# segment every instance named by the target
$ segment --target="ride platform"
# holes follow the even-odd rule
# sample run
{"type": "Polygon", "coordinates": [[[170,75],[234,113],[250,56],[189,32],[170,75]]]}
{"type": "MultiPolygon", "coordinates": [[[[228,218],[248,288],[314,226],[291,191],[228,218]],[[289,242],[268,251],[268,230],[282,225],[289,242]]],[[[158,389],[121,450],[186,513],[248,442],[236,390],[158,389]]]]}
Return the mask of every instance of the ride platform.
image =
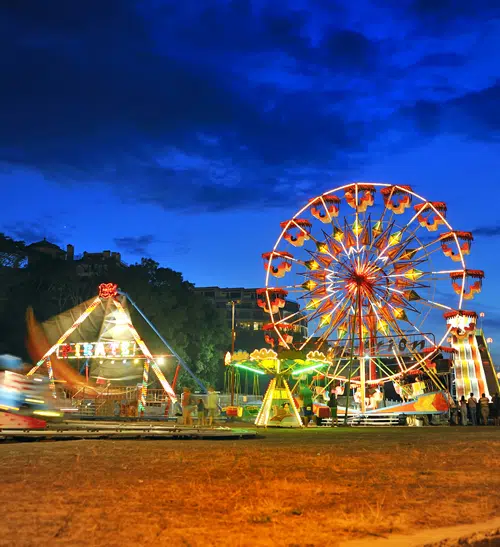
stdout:
{"type": "Polygon", "coordinates": [[[119,422],[103,422],[93,423],[76,421],[53,424],[49,424],[43,429],[22,428],[8,425],[0,428],[0,440],[60,440],[93,439],[193,439],[205,440],[210,439],[230,440],[255,438],[257,435],[256,431],[244,429],[223,427],[207,428],[201,428],[181,426],[166,426],[155,424],[134,424],[119,422]]]}
{"type": "Polygon", "coordinates": [[[0,411],[0,431],[7,429],[19,430],[32,429],[43,429],[47,426],[47,421],[30,416],[8,412],[0,411]]]}

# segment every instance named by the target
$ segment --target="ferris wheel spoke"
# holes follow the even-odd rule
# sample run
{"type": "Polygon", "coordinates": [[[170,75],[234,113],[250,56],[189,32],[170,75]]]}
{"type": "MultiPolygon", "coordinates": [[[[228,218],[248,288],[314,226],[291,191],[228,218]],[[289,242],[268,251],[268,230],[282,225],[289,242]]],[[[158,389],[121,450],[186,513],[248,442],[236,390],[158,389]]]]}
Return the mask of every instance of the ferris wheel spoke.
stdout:
{"type": "Polygon", "coordinates": [[[380,375],[388,377],[392,377],[399,374],[400,373],[395,373],[387,366],[386,366],[380,358],[375,358],[370,361],[374,362],[378,370],[383,374],[380,375]]]}
{"type": "Polygon", "coordinates": [[[321,337],[321,342],[319,345],[320,348],[324,343],[328,341],[331,334],[345,318],[348,312],[349,304],[350,304],[348,300],[345,300],[340,310],[335,315],[325,331],[321,337]]]}
{"type": "Polygon", "coordinates": [[[385,221],[385,217],[388,211],[390,211],[390,218],[389,222],[393,217],[394,213],[390,210],[388,206],[392,199],[396,191],[396,186],[392,187],[389,195],[387,200],[384,200],[384,207],[381,214],[379,218],[380,221],[383,222],[385,221]]]}
{"type": "MultiPolygon", "coordinates": [[[[414,291],[402,291],[388,287],[387,288],[391,293],[390,298],[387,298],[385,293],[378,289],[376,289],[376,295],[380,300],[381,302],[390,307],[393,311],[399,308],[403,308],[416,313],[421,313],[418,309],[410,303],[411,294],[418,294],[414,291]]],[[[419,301],[421,296],[417,295],[419,301]]]]}
{"type": "Polygon", "coordinates": [[[382,234],[380,242],[382,243],[386,242],[385,246],[381,249],[378,252],[377,260],[381,262],[386,267],[403,260],[408,260],[412,258],[414,254],[407,249],[415,239],[415,235],[403,240],[400,231],[396,231],[394,234],[387,232],[385,237],[382,234]]]}
{"type": "Polygon", "coordinates": [[[288,316],[282,317],[274,322],[275,327],[279,329],[281,327],[285,325],[289,325],[294,326],[305,322],[306,324],[309,320],[306,313],[300,311],[295,313],[288,316]]]}
{"type": "MultiPolygon", "coordinates": [[[[319,331],[324,328],[327,323],[322,324],[323,321],[328,320],[329,325],[333,322],[332,320],[335,316],[335,322],[337,325],[339,321],[337,313],[334,317],[334,312],[339,308],[346,299],[344,296],[328,313],[329,317],[324,315],[319,322],[315,327],[313,333],[309,335],[299,349],[302,350],[319,331]]],[[[323,332],[322,336],[318,337],[322,343],[317,345],[321,346],[327,339],[325,336],[325,332],[323,332]]],[[[316,316],[312,319],[318,319],[320,314],[316,314],[316,316]]]]}
{"type": "MultiPolygon", "coordinates": [[[[359,226],[360,223],[359,218],[359,188],[357,184],[355,187],[355,226],[359,226]]],[[[359,250],[359,234],[357,229],[355,234],[356,242],[356,249],[359,250]]]]}
{"type": "MultiPolygon", "coordinates": [[[[461,269],[457,269],[455,270],[451,270],[429,271],[419,271],[412,275],[413,278],[421,279],[427,276],[448,276],[451,274],[463,274],[465,270],[461,269]]],[[[408,278],[408,273],[396,273],[388,274],[387,277],[396,279],[399,278],[406,278],[412,282],[411,276],[408,278]]]]}
{"type": "MultiPolygon", "coordinates": [[[[398,338],[403,337],[408,334],[403,331],[395,320],[389,320],[385,317],[385,322],[388,327],[395,333],[398,338]]],[[[434,343],[428,336],[420,331],[409,318],[405,315],[404,321],[418,334],[422,336],[430,345],[433,345],[434,343]]],[[[393,317],[398,317],[399,313],[396,307],[395,309],[390,302],[386,302],[387,304],[392,310],[393,317]]],[[[410,350],[411,353],[415,353],[415,356],[419,354],[410,350]]],[[[375,312],[378,316],[376,310],[375,312]]]]}
{"type": "MultiPolygon", "coordinates": [[[[428,336],[424,333],[409,320],[407,322],[411,327],[414,332],[420,336],[426,341],[428,342],[430,346],[434,346],[434,341],[428,336]]],[[[407,349],[418,366],[424,360],[421,354],[415,348],[407,346],[406,350],[407,349]]],[[[390,322],[389,325],[398,336],[400,339],[405,337],[409,335],[409,333],[402,330],[397,323],[390,322]]],[[[415,368],[413,364],[410,368],[410,369],[415,368]]]]}
{"type": "Polygon", "coordinates": [[[431,308],[443,310],[448,311],[454,311],[454,308],[451,307],[441,303],[429,299],[423,298],[421,297],[420,301],[423,305],[427,305],[431,308]]]}
{"type": "Polygon", "coordinates": [[[378,259],[384,262],[385,267],[389,266],[402,261],[412,261],[417,254],[431,245],[440,241],[439,239],[435,239],[427,244],[423,244],[420,240],[417,235],[420,226],[418,224],[411,233],[405,235],[404,228],[398,231],[389,238],[386,247],[378,254],[378,259]],[[415,248],[409,247],[415,242],[415,248]]]}
{"type": "MultiPolygon", "coordinates": [[[[420,213],[419,212],[415,212],[408,222],[403,227],[401,231],[403,235],[404,234],[407,233],[406,232],[415,221],[416,220],[417,220],[420,213]]],[[[414,229],[414,232],[416,232],[421,228],[419,223],[414,229]]]]}
{"type": "Polygon", "coordinates": [[[332,253],[332,245],[329,244],[328,237],[329,237],[327,233],[323,231],[323,233],[325,236],[325,240],[323,241],[317,238],[311,234],[309,234],[310,239],[315,243],[316,247],[316,252],[308,249],[305,250],[316,260],[323,261],[322,255],[329,257],[334,262],[339,262],[338,257],[332,253]]]}
{"type": "Polygon", "coordinates": [[[325,234],[334,241],[330,243],[333,245],[333,242],[335,242],[340,246],[341,250],[345,255],[349,255],[349,251],[344,242],[344,238],[346,237],[346,231],[349,235],[348,228],[348,223],[346,217],[344,217],[344,224],[343,228],[337,218],[332,221],[332,235],[325,234]]]}
{"type": "Polygon", "coordinates": [[[442,252],[441,241],[441,237],[433,239],[431,242],[423,243],[415,237],[412,241],[417,241],[418,247],[408,249],[399,256],[399,258],[396,258],[390,262],[387,262],[386,265],[390,264],[394,264],[401,260],[401,256],[405,257],[408,260],[417,260],[422,261],[426,260],[433,254],[437,252],[442,252]]]}
{"type": "Polygon", "coordinates": [[[337,372],[341,369],[342,363],[342,361],[346,359],[343,358],[344,351],[346,348],[345,344],[342,349],[343,349],[341,356],[339,357],[332,358],[329,366],[325,372],[326,375],[331,378],[337,376],[341,373],[337,372]]]}
{"type": "Polygon", "coordinates": [[[273,323],[274,325],[278,326],[286,323],[290,323],[290,320],[294,317],[298,316],[300,319],[298,320],[306,320],[306,316],[304,315],[304,311],[299,309],[299,311],[293,313],[288,316],[279,318],[278,320],[274,320],[273,323]]]}
{"type": "Polygon", "coordinates": [[[372,308],[375,315],[378,321],[383,321],[384,326],[388,328],[385,332],[386,337],[392,341],[393,345],[397,345],[397,341],[391,333],[391,329],[395,334],[398,340],[402,334],[402,330],[394,326],[391,321],[382,318],[377,311],[376,307],[372,303],[372,308]]]}

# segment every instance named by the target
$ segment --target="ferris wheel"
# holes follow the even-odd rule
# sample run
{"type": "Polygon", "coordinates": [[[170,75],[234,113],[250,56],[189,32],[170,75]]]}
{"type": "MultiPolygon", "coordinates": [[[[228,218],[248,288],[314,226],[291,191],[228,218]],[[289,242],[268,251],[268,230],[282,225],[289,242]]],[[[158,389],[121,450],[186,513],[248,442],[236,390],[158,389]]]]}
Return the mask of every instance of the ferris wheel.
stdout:
{"type": "Polygon", "coordinates": [[[270,322],[265,327],[266,341],[276,348],[301,350],[312,348],[329,356],[330,366],[325,374],[332,379],[346,379],[349,371],[349,381],[370,387],[433,366],[432,360],[439,352],[446,351],[445,344],[450,328],[437,340],[433,332],[446,330],[442,314],[462,309],[463,304],[481,290],[484,272],[468,269],[465,259],[471,250],[472,233],[454,230],[446,218],[446,203],[429,201],[412,190],[409,186],[356,182],[335,188],[312,199],[290,219],[281,223],[281,232],[272,250],[263,254],[266,275],[265,288],[259,291],[258,304],[270,315],[270,322]],[[285,298],[296,300],[300,305],[300,311],[288,313],[285,298]],[[308,334],[299,337],[301,329],[308,334]]]}

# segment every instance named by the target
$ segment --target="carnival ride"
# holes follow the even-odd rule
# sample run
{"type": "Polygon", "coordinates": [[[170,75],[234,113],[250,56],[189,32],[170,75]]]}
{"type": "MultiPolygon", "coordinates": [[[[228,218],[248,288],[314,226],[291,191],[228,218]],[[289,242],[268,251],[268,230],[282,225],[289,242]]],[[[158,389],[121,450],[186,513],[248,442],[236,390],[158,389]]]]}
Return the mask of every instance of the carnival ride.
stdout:
{"type": "MultiPolygon", "coordinates": [[[[448,408],[448,389],[437,370],[435,361],[447,353],[454,355],[458,348],[445,345],[454,327],[450,324],[438,342],[432,333],[442,322],[442,314],[463,314],[463,304],[480,291],[484,272],[467,268],[465,257],[470,254],[472,233],[454,230],[446,217],[446,203],[428,201],[408,186],[357,182],[341,186],[313,198],[290,219],[281,223],[281,232],[272,250],[263,255],[266,274],[264,288],[258,291],[258,304],[269,314],[270,322],[264,328],[266,341],[276,353],[278,361],[282,352],[294,350],[302,354],[299,365],[324,380],[323,393],[334,390],[345,395],[342,413],[380,412],[381,400],[380,387],[391,384],[403,400],[406,411],[440,413],[448,408]],[[285,312],[285,300],[289,296],[301,304],[301,310],[290,315],[285,312]],[[305,324],[309,334],[303,339],[297,336],[305,324]]],[[[256,424],[266,425],[266,420],[258,420],[265,413],[267,393],[256,424]]],[[[231,366],[238,366],[238,360],[231,358],[231,366]]],[[[259,363],[258,355],[250,359],[259,363]]]]}
{"type": "Polygon", "coordinates": [[[54,403],[53,399],[50,395],[49,385],[45,378],[36,376],[28,379],[23,373],[24,364],[20,358],[9,355],[0,355],[0,428],[9,427],[36,428],[45,426],[47,419],[61,419],[63,414],[54,403]]]}
{"type": "MultiPolygon", "coordinates": [[[[95,298],[49,321],[42,327],[36,321],[31,310],[28,314],[28,347],[36,364],[28,373],[28,377],[34,374],[45,364],[51,390],[55,397],[57,381],[61,382],[66,393],[70,392],[73,398],[88,401],[99,397],[109,400],[120,400],[130,390],[122,385],[131,379],[141,378],[137,401],[137,414],[142,415],[146,408],[150,370],[154,372],[164,392],[167,405],[176,403],[177,399],[175,392],[162,371],[160,359],[153,355],[133,325],[126,305],[127,301],[131,304],[157,335],[177,362],[177,366],[173,381],[174,387],[181,366],[205,392],[204,386],[187,365],[166,341],[129,296],[112,283],[99,285],[99,293],[95,298]],[[94,341],[89,341],[90,333],[98,333],[94,341]],[[47,341],[49,337],[57,340],[52,344],[47,341]],[[109,385],[113,382],[121,384],[117,387],[109,385]],[[85,377],[78,371],[85,371],[85,377]]],[[[137,381],[132,391],[137,394],[137,381]]]]}
{"type": "Polygon", "coordinates": [[[455,387],[456,398],[459,399],[463,396],[467,399],[472,392],[478,400],[484,392],[487,398],[500,392],[498,378],[488,348],[488,344],[481,329],[477,329],[477,313],[469,311],[458,311],[445,314],[446,320],[451,329],[450,341],[455,350],[453,364],[455,375],[455,387]]]}

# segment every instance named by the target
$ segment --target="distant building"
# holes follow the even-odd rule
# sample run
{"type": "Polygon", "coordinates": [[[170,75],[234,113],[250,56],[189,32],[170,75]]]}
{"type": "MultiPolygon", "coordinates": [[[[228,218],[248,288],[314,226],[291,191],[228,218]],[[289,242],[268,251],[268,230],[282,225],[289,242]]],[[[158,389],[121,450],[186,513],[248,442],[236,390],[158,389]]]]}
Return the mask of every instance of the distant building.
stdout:
{"type": "Polygon", "coordinates": [[[49,257],[53,259],[66,260],[67,255],[66,251],[65,251],[55,244],[48,241],[44,238],[42,241],[36,242],[26,246],[26,248],[28,259],[28,264],[30,265],[36,262],[43,257],[49,257]]]}
{"type": "Polygon", "coordinates": [[[85,251],[81,257],[77,261],[76,271],[79,276],[91,276],[104,274],[108,271],[109,265],[121,266],[125,266],[121,259],[121,254],[117,252],[112,252],[107,250],[99,253],[90,253],[85,251]]]}
{"type": "MultiPolygon", "coordinates": [[[[268,347],[264,340],[263,326],[270,322],[270,317],[257,303],[256,288],[231,288],[209,287],[197,287],[195,290],[214,302],[217,308],[226,310],[227,327],[229,332],[232,327],[232,301],[236,302],[235,307],[235,330],[236,334],[235,349],[250,351],[264,347],[268,347]]],[[[301,340],[307,337],[307,327],[305,321],[296,323],[293,334],[295,340],[301,340]]],[[[300,310],[299,304],[288,299],[282,312],[287,316],[295,314],[300,310]]]]}
{"type": "Polygon", "coordinates": [[[125,266],[121,259],[120,253],[107,250],[97,253],[90,253],[86,251],[81,255],[75,257],[74,247],[72,244],[68,244],[65,251],[55,244],[48,241],[44,238],[43,240],[29,245],[26,247],[28,258],[28,265],[35,263],[42,258],[50,258],[56,260],[60,260],[69,261],[74,263],[77,275],[84,277],[89,276],[100,275],[106,272],[110,264],[121,266],[125,266]]]}

